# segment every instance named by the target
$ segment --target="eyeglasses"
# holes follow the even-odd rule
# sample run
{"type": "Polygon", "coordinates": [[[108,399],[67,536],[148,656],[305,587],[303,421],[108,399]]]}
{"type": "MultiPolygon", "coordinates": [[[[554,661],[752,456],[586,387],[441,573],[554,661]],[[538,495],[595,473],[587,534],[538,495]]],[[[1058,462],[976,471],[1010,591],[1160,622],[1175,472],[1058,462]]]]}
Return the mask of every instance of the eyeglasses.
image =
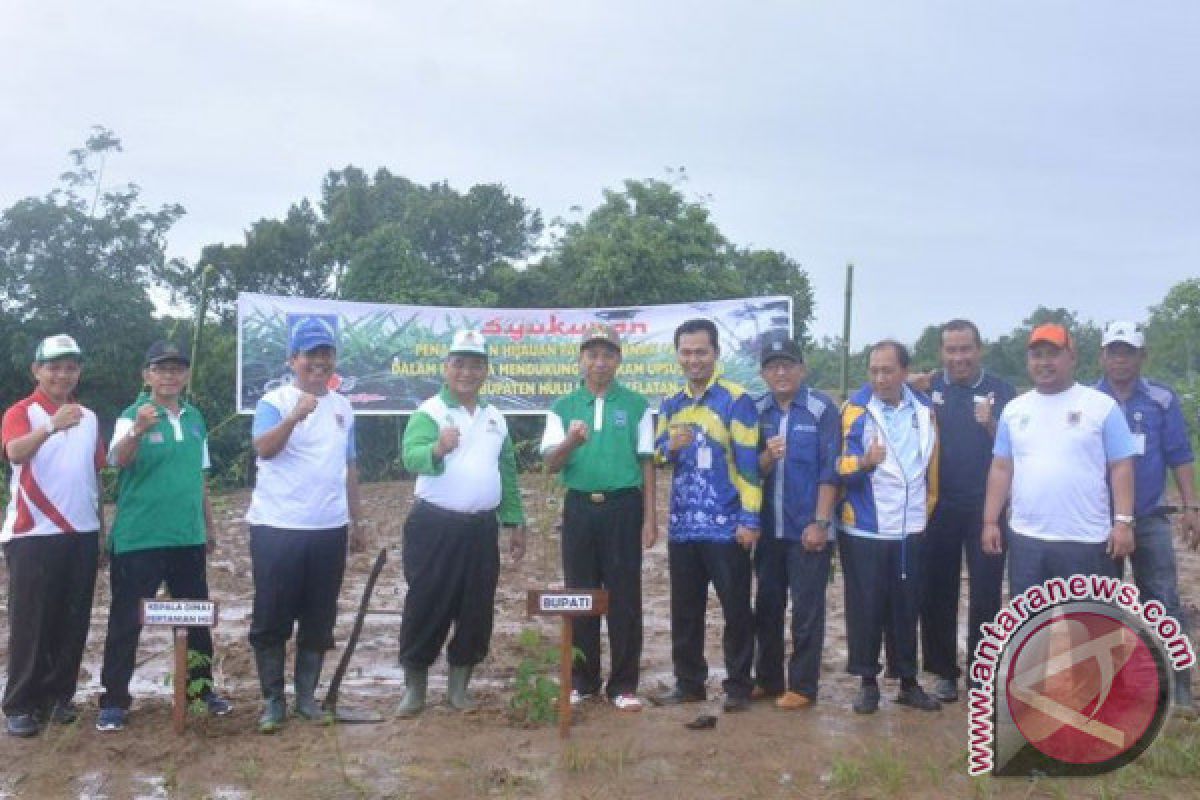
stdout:
{"type": "Polygon", "coordinates": [[[164,362],[149,366],[149,370],[157,374],[166,375],[177,375],[185,373],[189,370],[189,366],[183,364],[178,362],[164,362]]]}

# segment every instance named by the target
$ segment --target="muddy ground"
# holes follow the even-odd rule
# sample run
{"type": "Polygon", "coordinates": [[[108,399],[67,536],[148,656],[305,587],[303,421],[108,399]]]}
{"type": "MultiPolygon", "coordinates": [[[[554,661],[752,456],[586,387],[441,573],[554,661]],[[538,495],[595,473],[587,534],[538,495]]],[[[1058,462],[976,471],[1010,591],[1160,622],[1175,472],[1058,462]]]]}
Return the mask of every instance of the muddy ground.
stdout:
{"type": "MultiPolygon", "coordinates": [[[[517,725],[508,712],[522,629],[536,627],[556,643],[557,623],[525,618],[525,590],[559,582],[557,541],[558,493],[543,476],[532,475],[523,482],[532,525],[529,552],[522,564],[503,563],[492,651],[473,683],[482,709],[466,716],[444,708],[445,664],[440,660],[431,671],[431,708],[416,720],[400,721],[391,716],[403,685],[395,660],[404,586],[399,563],[400,528],[412,495],[411,482],[365,486],[371,545],[349,561],[338,626],[338,642],[345,642],[370,565],[381,546],[390,551],[352,667],[342,688],[342,702],[376,710],[386,716],[384,724],[323,727],[291,721],[282,734],[269,738],[254,732],[259,708],[257,682],[246,637],[252,589],[243,515],[249,494],[237,493],[217,497],[222,544],[210,561],[210,584],[223,612],[215,633],[217,682],[237,706],[230,718],[193,718],[183,736],[170,733],[169,641],[166,633],[148,630],[142,637],[130,725],[122,734],[93,730],[108,595],[107,576],[101,574],[79,696],[85,712],[80,724],[51,728],[32,741],[0,736],[0,798],[215,798],[468,797],[663,798],[880,797],[1197,797],[1200,788],[1200,728],[1178,719],[1137,764],[1105,779],[1020,781],[967,778],[965,767],[966,710],[960,702],[935,715],[911,711],[887,702],[896,687],[885,684],[881,712],[864,719],[849,712],[856,682],[844,674],[845,644],[841,579],[831,585],[821,703],[807,712],[785,713],[761,704],[745,715],[719,715],[720,614],[712,597],[708,641],[711,711],[720,717],[715,731],[692,732],[681,726],[702,710],[694,706],[624,715],[603,704],[589,704],[577,716],[570,741],[560,741],[554,726],[517,725]]],[[[647,555],[645,569],[646,632],[642,692],[650,693],[671,684],[665,545],[661,540],[647,555]]],[[[1200,553],[1181,552],[1181,588],[1195,618],[1200,592],[1200,553]]],[[[326,682],[334,669],[331,657],[323,676],[326,682]]]]}

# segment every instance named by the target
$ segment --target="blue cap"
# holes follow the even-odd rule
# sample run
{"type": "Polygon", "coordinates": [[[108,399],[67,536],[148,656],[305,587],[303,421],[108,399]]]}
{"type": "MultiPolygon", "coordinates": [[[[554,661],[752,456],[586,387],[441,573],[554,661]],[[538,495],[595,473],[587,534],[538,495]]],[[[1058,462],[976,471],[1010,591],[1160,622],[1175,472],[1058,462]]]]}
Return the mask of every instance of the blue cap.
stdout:
{"type": "Polygon", "coordinates": [[[289,350],[290,355],[308,352],[326,346],[336,349],[335,335],[330,325],[325,321],[316,317],[306,317],[294,326],[291,334],[289,350]]]}

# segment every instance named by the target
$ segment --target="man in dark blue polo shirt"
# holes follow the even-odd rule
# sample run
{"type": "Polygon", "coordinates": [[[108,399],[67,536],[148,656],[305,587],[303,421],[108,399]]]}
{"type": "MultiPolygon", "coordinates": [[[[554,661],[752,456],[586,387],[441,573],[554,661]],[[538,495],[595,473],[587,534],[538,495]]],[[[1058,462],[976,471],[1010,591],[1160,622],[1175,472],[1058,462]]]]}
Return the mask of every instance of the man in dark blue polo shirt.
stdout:
{"type": "Polygon", "coordinates": [[[754,558],[757,581],[755,620],[757,647],[754,697],[775,697],[775,706],[785,711],[808,707],[816,701],[825,626],[825,595],[831,561],[830,530],[837,483],[835,463],[840,444],[840,415],[831,398],[804,385],[806,371],[801,348],[784,331],[765,336],[761,351],[762,377],[770,390],[757,401],[760,415],[759,466],[763,479],[762,532],[754,558]],[[792,605],[792,651],[784,674],[784,621],[790,592],[792,605]]]}
{"type": "Polygon", "coordinates": [[[943,702],[954,702],[958,697],[957,626],[962,556],[965,550],[969,581],[967,661],[968,669],[980,636],[980,625],[994,618],[1001,608],[1004,556],[984,554],[980,542],[985,491],[997,421],[1003,408],[1016,395],[1012,385],[982,369],[982,341],[977,327],[969,320],[955,319],[941,326],[941,357],[943,369],[932,377],[929,388],[941,440],[939,472],[941,482],[939,502],[926,531],[924,577],[920,621],[924,670],[937,676],[932,695],[943,702]]]}
{"type": "MultiPolygon", "coordinates": [[[[1121,407],[1135,439],[1134,476],[1135,549],[1131,557],[1134,579],[1144,601],[1157,600],[1188,631],[1188,621],[1181,605],[1177,583],[1177,571],[1171,524],[1166,515],[1166,472],[1170,469],[1177,485],[1183,509],[1181,521],[1184,536],[1193,540],[1200,535],[1200,511],[1194,489],[1193,454],[1179,400],[1174,391],[1165,385],[1141,377],[1141,369],[1146,356],[1144,336],[1134,323],[1121,321],[1108,324],[1102,339],[1101,364],[1104,374],[1096,388],[1112,396],[1121,407]]],[[[1176,672],[1174,704],[1178,710],[1194,714],[1189,671],[1176,672]]]]}

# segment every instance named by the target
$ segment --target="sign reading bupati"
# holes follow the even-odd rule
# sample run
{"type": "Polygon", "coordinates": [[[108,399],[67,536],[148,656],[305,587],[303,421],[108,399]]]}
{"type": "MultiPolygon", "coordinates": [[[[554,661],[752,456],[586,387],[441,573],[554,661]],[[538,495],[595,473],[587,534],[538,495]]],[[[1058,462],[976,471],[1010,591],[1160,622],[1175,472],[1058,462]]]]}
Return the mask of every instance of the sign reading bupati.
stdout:
{"type": "Polygon", "coordinates": [[[529,590],[527,597],[527,614],[531,616],[536,615],[564,615],[587,616],[599,615],[607,612],[608,593],[604,590],[566,589],[562,590],[529,590]]]}
{"type": "Polygon", "coordinates": [[[409,306],[347,302],[242,293],[238,299],[238,410],[251,414],[260,396],[290,380],[286,347],[291,329],[301,320],[312,315],[327,321],[337,334],[338,365],[330,387],[348,397],[357,414],[408,414],[440,388],[443,363],[453,332],[467,327],[487,336],[491,374],[482,393],[504,413],[544,413],[558,397],[576,388],[579,378],[578,351],[581,335],[597,322],[612,325],[624,341],[620,381],[647,396],[653,405],[679,389],[683,378],[675,360],[673,337],[675,328],[686,319],[704,317],[713,320],[719,330],[721,374],[755,392],[764,390],[759,374],[758,351],[763,334],[774,330],[792,331],[792,300],[782,296],[737,299],[683,304],[599,309],[498,309],[409,306]]]}

